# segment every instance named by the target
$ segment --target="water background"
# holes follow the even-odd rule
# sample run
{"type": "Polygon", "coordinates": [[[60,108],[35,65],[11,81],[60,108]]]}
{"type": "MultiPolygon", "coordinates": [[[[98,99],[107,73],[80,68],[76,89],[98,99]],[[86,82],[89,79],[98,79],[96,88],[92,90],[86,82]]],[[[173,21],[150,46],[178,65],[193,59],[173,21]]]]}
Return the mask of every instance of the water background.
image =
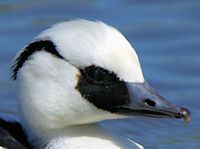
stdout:
{"type": "Polygon", "coordinates": [[[113,121],[102,123],[108,130],[130,139],[132,139],[141,144],[148,149],[200,149],[200,115],[199,111],[200,107],[200,31],[200,1],[196,0],[184,0],[178,1],[170,0],[166,1],[156,0],[93,0],[31,0],[0,0],[0,106],[1,116],[8,117],[17,114],[16,105],[16,85],[10,78],[10,71],[11,61],[18,51],[40,32],[56,22],[64,21],[78,18],[103,21],[119,29],[128,39],[137,51],[141,61],[143,70],[146,80],[170,100],[191,110],[193,116],[193,120],[190,124],[185,123],[181,120],[144,118],[139,118],[113,121]]]}

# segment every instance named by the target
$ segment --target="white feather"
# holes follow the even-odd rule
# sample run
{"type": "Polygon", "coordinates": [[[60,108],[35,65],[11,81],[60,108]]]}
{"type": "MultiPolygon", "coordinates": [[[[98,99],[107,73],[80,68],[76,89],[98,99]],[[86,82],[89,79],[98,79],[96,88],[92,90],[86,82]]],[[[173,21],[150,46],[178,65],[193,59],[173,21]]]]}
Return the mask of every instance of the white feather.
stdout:
{"type": "MultiPolygon", "coordinates": [[[[122,34],[114,28],[101,22],[95,22],[83,20],[75,20],[77,21],[64,22],[56,25],[40,34],[35,40],[42,40],[49,39],[54,43],[58,52],[63,56],[65,60],[60,59],[44,51],[34,53],[18,72],[19,95],[20,97],[19,106],[22,122],[30,141],[39,138],[46,144],[48,149],[80,149],[107,148],[111,149],[124,148],[118,144],[114,140],[101,130],[94,129],[90,130],[90,123],[98,122],[104,120],[123,117],[97,108],[82,97],[79,92],[75,89],[78,81],[77,75],[80,73],[78,68],[81,68],[92,65],[100,66],[117,74],[119,78],[125,81],[140,83],[144,82],[143,76],[139,61],[136,52],[122,34]]],[[[41,148],[41,144],[36,144],[37,148],[41,148]]],[[[138,145],[133,143],[135,148],[138,145]]]]}
{"type": "Polygon", "coordinates": [[[101,22],[97,22],[82,20],[77,20],[73,21],[60,23],[49,29],[40,34],[36,39],[48,39],[52,40],[57,47],[59,53],[63,56],[72,64],[78,67],[83,67],[91,65],[95,65],[100,66],[114,72],[121,78],[125,81],[131,82],[142,83],[144,82],[144,80],[139,61],[136,52],[130,44],[122,34],[116,29],[101,22]]]}

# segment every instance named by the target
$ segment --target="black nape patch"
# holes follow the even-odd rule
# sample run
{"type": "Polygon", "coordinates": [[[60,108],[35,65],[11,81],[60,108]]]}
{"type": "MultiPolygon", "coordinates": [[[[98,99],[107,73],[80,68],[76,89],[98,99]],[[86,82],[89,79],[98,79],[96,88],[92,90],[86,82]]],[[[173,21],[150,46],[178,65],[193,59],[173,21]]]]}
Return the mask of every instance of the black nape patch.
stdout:
{"type": "Polygon", "coordinates": [[[79,78],[79,81],[76,87],[76,89],[80,92],[82,96],[98,108],[112,112],[116,112],[117,108],[129,102],[129,98],[128,89],[124,81],[119,80],[119,79],[114,73],[104,69],[100,67],[92,66],[90,66],[81,71],[81,75],[77,78],[79,78]]]}
{"type": "Polygon", "coordinates": [[[29,59],[32,54],[38,51],[39,51],[43,50],[48,52],[58,57],[59,58],[63,59],[63,58],[57,51],[55,46],[52,41],[48,40],[39,40],[41,41],[36,41],[32,43],[29,44],[17,58],[14,65],[12,67],[12,76],[13,80],[16,80],[17,76],[17,74],[20,68],[24,65],[25,61],[29,59]]]}
{"type": "Polygon", "coordinates": [[[16,122],[9,122],[4,120],[0,118],[0,146],[2,146],[9,149],[24,149],[29,148],[27,149],[32,149],[32,147],[28,141],[26,136],[24,132],[20,123],[16,122]]]}

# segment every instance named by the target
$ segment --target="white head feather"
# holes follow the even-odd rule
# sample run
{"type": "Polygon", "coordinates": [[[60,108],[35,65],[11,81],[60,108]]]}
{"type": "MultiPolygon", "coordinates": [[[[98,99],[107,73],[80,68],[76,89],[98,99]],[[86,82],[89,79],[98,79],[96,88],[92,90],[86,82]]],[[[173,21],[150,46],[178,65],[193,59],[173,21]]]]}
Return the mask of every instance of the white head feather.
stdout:
{"type": "Polygon", "coordinates": [[[101,121],[106,119],[119,118],[120,116],[97,108],[86,100],[84,100],[80,93],[75,88],[78,81],[77,75],[80,74],[79,68],[83,68],[92,65],[99,66],[113,72],[122,80],[128,82],[143,83],[144,80],[137,54],[133,48],[123,35],[116,29],[101,22],[95,22],[83,20],[77,20],[57,24],[51,28],[41,33],[35,40],[49,40],[53,42],[58,52],[65,60],[60,59],[49,53],[44,51],[39,51],[34,53],[18,72],[19,91],[20,97],[19,107],[21,111],[21,115],[24,126],[30,137],[32,135],[42,136],[51,131],[58,130],[68,126],[90,123],[101,121]]]}

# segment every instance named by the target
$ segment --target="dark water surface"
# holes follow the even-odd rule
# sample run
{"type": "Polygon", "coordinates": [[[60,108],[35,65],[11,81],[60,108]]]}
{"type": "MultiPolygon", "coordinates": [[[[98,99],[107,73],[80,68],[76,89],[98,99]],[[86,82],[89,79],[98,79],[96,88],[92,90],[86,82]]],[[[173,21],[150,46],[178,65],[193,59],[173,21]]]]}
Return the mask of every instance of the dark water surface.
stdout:
{"type": "Polygon", "coordinates": [[[16,85],[10,79],[10,67],[12,59],[20,49],[41,31],[49,27],[51,24],[65,20],[69,20],[78,18],[94,20],[101,20],[109,24],[114,26],[123,32],[136,49],[141,61],[145,77],[150,83],[170,100],[180,105],[187,107],[191,110],[193,116],[193,120],[190,124],[185,123],[181,120],[143,118],[139,118],[123,120],[118,120],[114,124],[113,121],[104,123],[106,128],[127,138],[132,139],[143,145],[148,149],[200,149],[200,115],[198,110],[200,109],[200,29],[200,1],[196,0],[167,1],[155,0],[150,1],[146,0],[88,0],[82,1],[74,0],[36,0],[32,1],[28,0],[1,0],[0,3],[0,104],[1,111],[13,114],[17,113],[16,108],[16,100],[15,89],[16,85]]]}

